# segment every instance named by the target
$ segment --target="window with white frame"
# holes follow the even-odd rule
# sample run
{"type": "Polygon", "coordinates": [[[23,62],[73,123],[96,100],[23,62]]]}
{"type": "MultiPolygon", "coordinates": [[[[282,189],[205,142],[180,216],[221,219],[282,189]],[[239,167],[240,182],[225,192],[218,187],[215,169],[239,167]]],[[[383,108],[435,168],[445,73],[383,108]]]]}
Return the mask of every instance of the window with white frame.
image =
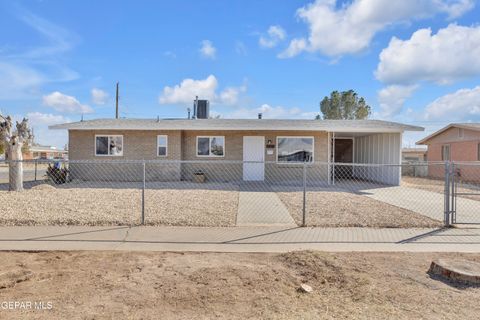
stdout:
{"type": "Polygon", "coordinates": [[[123,135],[95,135],[95,156],[123,156],[123,135]]]}
{"type": "Polygon", "coordinates": [[[168,148],[168,137],[165,135],[158,135],[157,138],[157,156],[167,156],[168,148]]]}
{"type": "Polygon", "coordinates": [[[282,163],[294,163],[313,162],[314,138],[312,137],[277,137],[277,162],[282,163]]]}
{"type": "Polygon", "coordinates": [[[450,145],[443,145],[441,151],[442,160],[445,161],[450,161],[450,145]]]}
{"type": "Polygon", "coordinates": [[[225,138],[222,136],[197,136],[197,157],[224,157],[225,142],[225,138]]]}

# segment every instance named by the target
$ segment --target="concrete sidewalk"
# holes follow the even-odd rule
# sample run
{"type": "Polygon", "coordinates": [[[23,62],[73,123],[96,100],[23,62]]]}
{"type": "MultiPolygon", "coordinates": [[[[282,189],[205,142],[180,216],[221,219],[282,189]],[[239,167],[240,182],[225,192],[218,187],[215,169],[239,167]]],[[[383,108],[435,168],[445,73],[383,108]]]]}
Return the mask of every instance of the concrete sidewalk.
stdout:
{"type": "Polygon", "coordinates": [[[423,252],[480,252],[480,229],[380,229],[356,228],[243,227],[215,228],[177,227],[79,227],[36,226],[32,227],[0,227],[0,250],[127,250],[150,251],[206,251],[229,252],[283,252],[295,250],[348,251],[400,251],[423,252]]]}

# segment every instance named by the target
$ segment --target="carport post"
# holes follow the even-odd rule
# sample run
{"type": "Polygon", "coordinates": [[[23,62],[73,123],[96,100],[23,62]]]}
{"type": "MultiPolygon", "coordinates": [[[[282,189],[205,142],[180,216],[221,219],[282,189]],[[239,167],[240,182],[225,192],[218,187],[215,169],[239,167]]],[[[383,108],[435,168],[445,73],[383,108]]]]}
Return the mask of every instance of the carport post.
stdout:
{"type": "Polygon", "coordinates": [[[142,209],[141,224],[144,225],[145,221],[145,194],[146,180],[146,176],[145,161],[143,161],[143,176],[142,195],[142,209]]]}
{"type": "Polygon", "coordinates": [[[303,216],[302,223],[302,227],[305,227],[306,225],[306,161],[304,161],[303,168],[303,211],[302,209],[303,216]]]}
{"type": "Polygon", "coordinates": [[[449,218],[450,210],[450,183],[449,177],[450,179],[450,175],[449,164],[447,160],[445,163],[445,171],[444,176],[445,174],[444,199],[444,223],[445,227],[449,227],[450,221],[450,216],[449,218]]]}

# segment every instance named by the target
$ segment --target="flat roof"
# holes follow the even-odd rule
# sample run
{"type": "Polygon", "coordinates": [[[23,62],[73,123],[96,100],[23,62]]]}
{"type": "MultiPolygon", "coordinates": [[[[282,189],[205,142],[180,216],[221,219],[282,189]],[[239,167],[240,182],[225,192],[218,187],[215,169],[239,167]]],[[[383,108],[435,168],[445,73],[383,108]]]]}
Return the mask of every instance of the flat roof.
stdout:
{"type": "Polygon", "coordinates": [[[224,131],[229,130],[245,130],[308,131],[352,132],[392,132],[415,131],[424,131],[423,127],[379,120],[300,120],[270,119],[158,119],[143,119],[122,118],[118,119],[95,119],[49,126],[50,129],[85,130],[220,130],[224,131]]]}

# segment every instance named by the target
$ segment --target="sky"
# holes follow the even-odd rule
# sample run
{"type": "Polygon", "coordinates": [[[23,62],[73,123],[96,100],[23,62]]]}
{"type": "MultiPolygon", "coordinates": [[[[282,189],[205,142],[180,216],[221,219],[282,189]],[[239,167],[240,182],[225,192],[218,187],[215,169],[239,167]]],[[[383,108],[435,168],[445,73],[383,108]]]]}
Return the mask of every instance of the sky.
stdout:
{"type": "Polygon", "coordinates": [[[473,0],[365,0],[337,1],[333,0],[285,1],[272,0],[86,1],[40,0],[20,1],[0,0],[0,112],[17,118],[28,117],[37,143],[63,147],[67,141],[66,132],[48,129],[48,125],[86,119],[115,117],[115,83],[120,82],[120,116],[130,118],[185,117],[196,95],[211,102],[211,114],[226,118],[256,118],[260,111],[264,118],[313,119],[319,112],[319,101],[334,90],[355,90],[372,108],[371,118],[402,122],[425,127],[425,132],[404,134],[404,146],[413,146],[419,139],[451,122],[480,122],[480,5],[473,0]]]}

